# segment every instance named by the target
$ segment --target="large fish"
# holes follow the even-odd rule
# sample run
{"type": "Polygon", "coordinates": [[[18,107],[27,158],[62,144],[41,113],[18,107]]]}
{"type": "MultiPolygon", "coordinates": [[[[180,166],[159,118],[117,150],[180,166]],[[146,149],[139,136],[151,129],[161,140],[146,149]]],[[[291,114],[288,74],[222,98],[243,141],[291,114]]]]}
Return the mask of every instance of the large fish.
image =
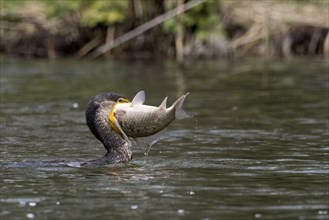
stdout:
{"type": "Polygon", "coordinates": [[[112,119],[114,123],[117,128],[123,135],[126,139],[130,138],[134,138],[138,144],[138,145],[143,146],[151,145],[152,144],[159,139],[159,133],[169,125],[173,121],[176,119],[182,119],[188,117],[187,113],[182,109],[182,106],[186,97],[188,94],[181,96],[171,107],[167,108],[167,96],[163,101],[158,107],[146,105],[143,105],[145,100],[145,95],[144,91],[139,91],[136,95],[132,101],[133,102],[127,102],[122,103],[118,102],[114,107],[112,112],[114,117],[112,119]]]}

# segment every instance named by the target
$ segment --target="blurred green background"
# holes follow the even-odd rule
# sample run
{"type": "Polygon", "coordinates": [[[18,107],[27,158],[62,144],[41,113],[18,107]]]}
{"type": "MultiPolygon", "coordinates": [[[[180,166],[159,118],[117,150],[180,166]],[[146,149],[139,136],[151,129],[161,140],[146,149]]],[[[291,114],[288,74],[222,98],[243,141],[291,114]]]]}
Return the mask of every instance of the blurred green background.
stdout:
{"type": "Polygon", "coordinates": [[[125,41],[114,47],[106,50],[99,54],[106,58],[135,58],[139,59],[160,58],[176,58],[179,62],[185,58],[201,58],[258,56],[275,57],[308,56],[329,56],[329,38],[328,31],[329,23],[328,10],[329,2],[325,0],[301,1],[292,0],[286,1],[259,0],[247,1],[238,0],[234,1],[217,0],[74,0],[1,0],[0,15],[0,34],[1,38],[0,49],[1,56],[44,57],[51,59],[63,57],[88,57],[104,45],[110,45],[119,37],[156,18],[161,22],[148,30],[138,34],[130,40],[125,41]],[[173,18],[167,20],[160,16],[171,10],[175,10],[173,18]],[[175,13],[188,4],[195,4],[192,8],[182,13],[175,13]]]}

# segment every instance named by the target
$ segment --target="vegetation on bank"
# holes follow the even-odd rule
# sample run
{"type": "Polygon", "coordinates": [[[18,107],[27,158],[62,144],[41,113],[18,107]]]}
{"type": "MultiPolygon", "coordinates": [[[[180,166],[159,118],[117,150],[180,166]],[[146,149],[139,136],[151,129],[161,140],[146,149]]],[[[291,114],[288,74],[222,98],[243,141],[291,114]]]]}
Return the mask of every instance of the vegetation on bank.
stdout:
{"type": "Polygon", "coordinates": [[[321,55],[329,55],[329,2],[324,0],[304,1],[298,0],[282,1],[262,0],[246,1],[240,0],[234,1],[218,0],[76,0],[0,0],[0,54],[30,57],[47,57],[51,59],[70,56],[81,57],[89,57],[105,44],[110,47],[100,54],[107,58],[140,58],[173,57],[180,61],[185,57],[207,57],[257,55],[266,56],[321,55]],[[114,47],[113,42],[121,36],[128,33],[155,18],[161,19],[161,15],[171,10],[177,12],[173,18],[162,22],[144,32],[140,33],[131,40],[123,42],[114,47]],[[184,5],[194,2],[199,3],[181,14],[184,5]]]}

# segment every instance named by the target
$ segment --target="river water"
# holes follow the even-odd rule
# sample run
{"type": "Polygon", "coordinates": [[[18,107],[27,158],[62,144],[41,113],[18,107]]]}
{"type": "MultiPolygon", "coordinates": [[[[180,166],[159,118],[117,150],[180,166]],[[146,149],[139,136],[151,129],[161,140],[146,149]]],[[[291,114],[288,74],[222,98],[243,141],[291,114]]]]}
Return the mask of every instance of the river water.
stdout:
{"type": "Polygon", "coordinates": [[[0,218],[4,220],[21,219],[212,219],[329,219],[329,173],[328,92],[329,87],[328,64],[323,60],[305,60],[275,61],[265,64],[258,60],[232,61],[201,61],[189,62],[182,68],[169,61],[164,62],[134,61],[67,61],[1,60],[1,103],[0,218]],[[106,152],[102,145],[95,139],[85,124],[84,111],[89,98],[101,91],[112,91],[123,94],[130,99],[142,88],[146,93],[146,104],[159,105],[165,96],[169,96],[168,104],[172,103],[179,95],[190,92],[184,105],[185,110],[194,117],[175,122],[167,129],[165,138],[152,146],[148,156],[144,155],[145,150],[135,147],[133,161],[127,164],[114,165],[92,168],[75,168],[52,162],[58,160],[86,160],[100,157],[106,152]]]}

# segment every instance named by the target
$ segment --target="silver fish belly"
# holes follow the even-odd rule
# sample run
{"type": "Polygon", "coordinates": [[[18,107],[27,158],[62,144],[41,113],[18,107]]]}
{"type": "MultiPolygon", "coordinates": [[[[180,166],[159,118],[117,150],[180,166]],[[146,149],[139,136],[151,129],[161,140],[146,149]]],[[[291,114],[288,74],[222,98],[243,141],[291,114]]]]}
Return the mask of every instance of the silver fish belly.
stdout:
{"type": "Polygon", "coordinates": [[[166,109],[162,109],[158,107],[143,105],[138,105],[140,106],[133,107],[128,104],[121,104],[116,106],[114,114],[120,125],[122,129],[128,137],[136,138],[139,137],[145,137],[153,135],[159,132],[165,128],[175,119],[175,115],[173,109],[168,110],[166,109]]]}

